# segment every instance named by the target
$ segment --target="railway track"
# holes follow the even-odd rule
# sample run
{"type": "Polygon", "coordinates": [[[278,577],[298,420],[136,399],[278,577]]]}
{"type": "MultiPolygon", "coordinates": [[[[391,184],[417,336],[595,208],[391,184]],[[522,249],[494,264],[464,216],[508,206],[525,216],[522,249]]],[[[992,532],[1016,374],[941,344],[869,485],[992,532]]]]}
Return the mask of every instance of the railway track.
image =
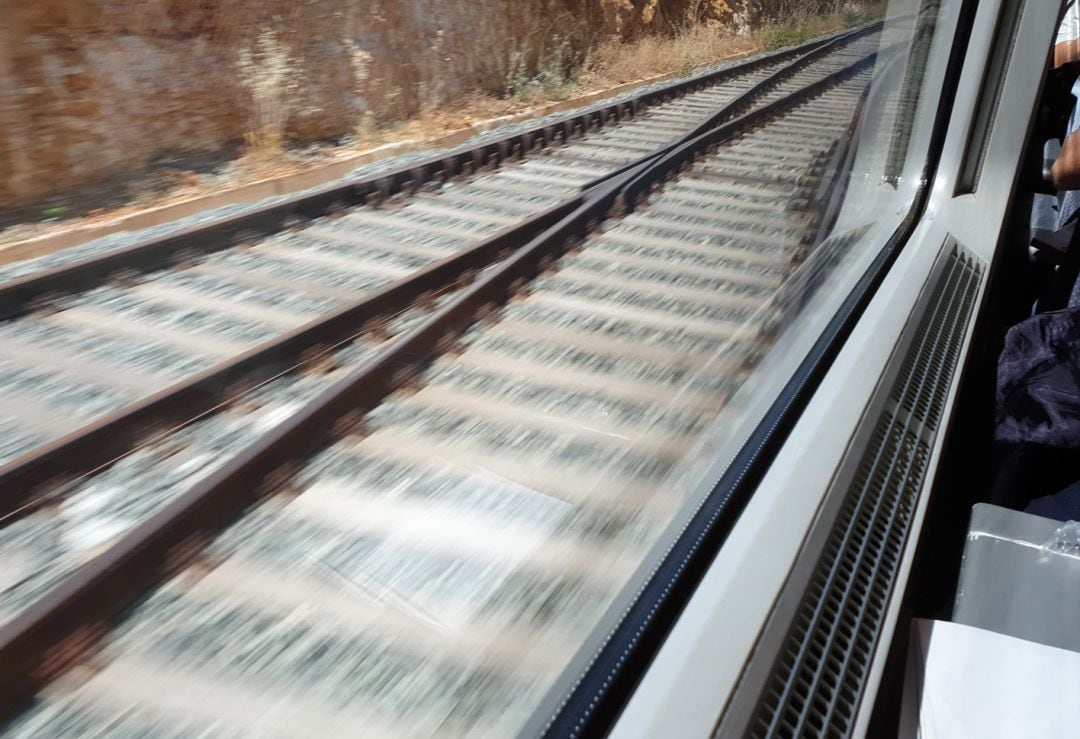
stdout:
{"type": "MultiPolygon", "coordinates": [[[[133,352],[171,320],[186,326],[171,341],[218,350],[228,368],[182,364],[191,379],[0,468],[18,487],[5,495],[0,553],[11,573],[0,596],[0,685],[6,711],[60,675],[10,727],[15,737],[108,730],[114,733],[358,733],[500,735],[519,730],[684,502],[679,487],[727,402],[758,364],[786,317],[844,249],[845,236],[826,237],[828,208],[881,38],[872,29],[757,67],[725,91],[702,91],[511,165],[390,198],[383,182],[381,200],[236,248],[223,248],[186,270],[78,294],[53,315],[25,314],[0,330],[42,356],[35,328],[76,310],[128,337],[133,352]],[[215,302],[208,286],[224,276],[251,287],[246,309],[226,310],[189,334],[185,316],[215,302]],[[246,318],[278,319],[286,349],[251,348],[270,334],[229,333],[246,318]],[[129,293],[140,290],[171,307],[145,314],[129,293]],[[170,434],[156,434],[146,426],[193,419],[170,434]],[[75,479],[60,485],[56,468],[75,479]]],[[[151,393],[157,380],[120,372],[129,393],[151,393]]],[[[112,375],[88,359],[79,377],[102,381],[112,375]]]]}
{"type": "Polygon", "coordinates": [[[0,285],[0,379],[0,490],[24,492],[21,501],[7,500],[0,511],[121,455],[138,439],[209,408],[240,387],[287,369],[354,334],[357,325],[393,315],[405,301],[429,296],[473,275],[499,253],[507,253],[578,204],[583,189],[678,137],[755,104],[807,65],[866,43],[873,30],[864,29],[821,43],[751,61],[668,91],[659,91],[450,156],[445,156],[259,212],[51,269],[0,285]],[[77,444],[80,467],[62,460],[73,456],[77,444]],[[499,168],[482,170],[481,165],[504,159],[499,168]]]}

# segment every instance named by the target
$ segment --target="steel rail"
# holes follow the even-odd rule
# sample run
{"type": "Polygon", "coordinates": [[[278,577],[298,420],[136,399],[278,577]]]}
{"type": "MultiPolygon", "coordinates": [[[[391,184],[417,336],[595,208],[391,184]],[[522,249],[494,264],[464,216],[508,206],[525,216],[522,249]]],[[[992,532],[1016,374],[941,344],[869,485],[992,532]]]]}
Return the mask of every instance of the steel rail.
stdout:
{"type": "Polygon", "coordinates": [[[140,445],[225,403],[257,383],[318,361],[337,345],[363,332],[364,326],[394,316],[426,295],[443,291],[513,251],[580,205],[584,196],[576,195],[459,253],[447,257],[350,304],[169,387],[0,466],[0,526],[51,501],[63,486],[113,461],[140,445]]]}
{"type": "MultiPolygon", "coordinates": [[[[878,21],[840,35],[798,57],[789,64],[753,86],[686,133],[678,137],[668,144],[657,149],[650,157],[656,160],[688,142],[734,118],[741,112],[745,112],[758,97],[840,47],[869,34],[880,31],[884,25],[884,21],[878,21]]],[[[644,160],[638,160],[592,180],[582,188],[586,189],[620,176],[642,164],[644,160]]]]}
{"type": "MultiPolygon", "coordinates": [[[[245,386],[296,366],[303,359],[356,335],[362,324],[386,315],[426,293],[442,290],[467,272],[489,264],[500,254],[519,247],[581,203],[583,194],[599,189],[608,180],[601,177],[581,193],[468,249],[420,271],[323,318],[315,319],[302,327],[152,395],[29,452],[0,467],[0,525],[49,502],[64,484],[102,467],[167,428],[189,421],[225,402],[245,386]]],[[[727,121],[748,108],[761,93],[772,88],[841,46],[881,28],[880,22],[835,37],[795,60],[729,102],[705,121],[727,121]]],[[[619,170],[622,174],[641,168],[700,135],[678,138],[619,170]]]]}
{"type": "Polygon", "coordinates": [[[858,73],[871,66],[884,51],[873,53],[840,71],[829,75],[788,95],[707,132],[702,133],[682,143],[658,159],[641,168],[629,176],[619,196],[619,206],[630,210],[634,204],[644,201],[652,188],[705,156],[721,144],[758,125],[760,120],[772,117],[784,110],[812,98],[850,76],[858,73]]]}
{"type": "MultiPolygon", "coordinates": [[[[618,202],[634,204],[623,192],[628,184],[647,185],[662,178],[697,149],[689,146],[584,195],[581,204],[428,317],[421,325],[396,340],[366,364],[319,395],[295,415],[279,424],[234,458],[133,529],[0,628],[0,718],[8,716],[48,680],[94,649],[97,639],[152,586],[194,560],[213,536],[262,498],[274,494],[292,477],[300,462],[332,440],[347,434],[361,421],[362,414],[414,380],[435,355],[448,349],[468,327],[488,316],[532,278],[546,270],[602,220],[612,216],[618,202]]],[[[861,71],[873,58],[873,54],[857,64],[708,133],[701,141],[725,141],[861,71]]]]}

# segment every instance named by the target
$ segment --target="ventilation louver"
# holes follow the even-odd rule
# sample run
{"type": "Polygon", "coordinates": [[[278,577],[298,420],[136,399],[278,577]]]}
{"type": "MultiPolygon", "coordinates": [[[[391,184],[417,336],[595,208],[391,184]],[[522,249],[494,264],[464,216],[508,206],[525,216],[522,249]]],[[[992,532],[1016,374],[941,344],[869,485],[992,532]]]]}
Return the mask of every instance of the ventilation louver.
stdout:
{"type": "Polygon", "coordinates": [[[925,478],[929,456],[942,421],[946,396],[954,375],[983,270],[981,262],[952,243],[925,308],[913,340],[874,431],[862,451],[858,467],[796,613],[747,729],[750,737],[845,737],[851,734],[893,587],[918,495],[925,478]]]}

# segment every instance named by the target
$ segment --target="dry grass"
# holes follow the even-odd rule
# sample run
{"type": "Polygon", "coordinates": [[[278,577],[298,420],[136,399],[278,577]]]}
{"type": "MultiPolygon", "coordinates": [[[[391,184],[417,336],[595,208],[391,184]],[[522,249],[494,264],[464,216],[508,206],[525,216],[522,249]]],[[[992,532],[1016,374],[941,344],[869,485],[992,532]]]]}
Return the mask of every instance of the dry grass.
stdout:
{"type": "Polygon", "coordinates": [[[600,43],[588,56],[581,78],[591,87],[601,87],[624,83],[668,73],[687,74],[697,68],[737,54],[755,51],[757,47],[752,37],[732,33],[730,29],[715,23],[707,23],[684,28],[671,37],[647,36],[632,42],[609,40],[600,43]]]}
{"type": "MultiPolygon", "coordinates": [[[[812,38],[883,16],[889,0],[838,1],[831,13],[806,12],[806,0],[777,0],[771,4],[773,20],[752,31],[737,32],[731,25],[704,19],[702,0],[690,3],[685,19],[672,35],[649,35],[630,41],[613,38],[598,41],[581,57],[573,56],[569,42],[550,27],[538,27],[530,39],[533,46],[542,43],[542,48],[524,48],[510,54],[504,74],[504,89],[497,95],[478,90],[451,103],[428,105],[421,99],[420,113],[380,122],[370,113],[360,116],[348,150],[365,150],[394,142],[431,138],[486,120],[509,115],[603,89],[665,75],[685,75],[726,58],[801,43],[812,38]]],[[[299,163],[289,161],[289,152],[275,161],[261,161],[250,170],[263,176],[282,171],[293,171],[313,162],[310,157],[299,163]]],[[[359,93],[367,77],[369,58],[361,53],[352,60],[359,93]]],[[[328,149],[324,158],[332,159],[351,152],[328,149]]]]}
{"type": "Polygon", "coordinates": [[[713,23],[689,26],[671,37],[648,36],[629,42],[612,39],[601,42],[590,50],[579,65],[569,66],[557,46],[540,60],[533,75],[525,75],[522,65],[511,64],[503,94],[499,96],[477,92],[458,101],[408,118],[377,125],[371,122],[358,127],[355,135],[357,148],[365,149],[399,140],[426,138],[466,127],[478,121],[519,113],[537,107],[612,87],[668,74],[688,74],[699,68],[736,55],[752,53],[759,48],[751,36],[733,34],[729,28],[713,23]]]}
{"type": "Polygon", "coordinates": [[[272,159],[280,155],[284,147],[285,130],[294,96],[298,88],[298,63],[292,58],[286,45],[279,40],[276,33],[269,29],[264,29],[257,39],[253,49],[241,49],[238,56],[237,71],[241,83],[251,96],[251,121],[245,140],[248,156],[263,160],[272,159]]]}
{"type": "Polygon", "coordinates": [[[797,44],[842,28],[854,26],[884,16],[889,0],[871,0],[863,2],[846,2],[833,12],[823,14],[807,12],[801,0],[783,0],[775,5],[774,18],[751,32],[735,32],[731,26],[714,21],[695,21],[697,5],[692,4],[686,20],[673,36],[652,35],[630,42],[613,39],[602,41],[589,52],[583,65],[574,78],[582,87],[601,88],[665,74],[688,74],[696,69],[735,55],[776,49],[797,44]]]}
{"type": "Polygon", "coordinates": [[[782,0],[775,5],[771,14],[752,33],[756,48],[762,51],[769,51],[801,43],[841,28],[856,26],[884,15],[888,4],[887,0],[869,0],[865,2],[839,2],[831,13],[817,13],[807,12],[799,0],[782,0]]]}
{"type": "Polygon", "coordinates": [[[369,117],[361,122],[354,137],[357,148],[365,149],[399,140],[426,138],[467,127],[474,122],[511,114],[607,88],[664,75],[685,75],[726,58],[793,45],[847,27],[858,25],[884,16],[889,0],[838,0],[830,13],[807,12],[805,0],[775,0],[770,4],[773,18],[753,31],[739,32],[717,20],[705,20],[704,0],[691,1],[685,19],[673,35],[648,35],[628,42],[614,37],[595,43],[580,60],[573,57],[568,43],[549,29],[538,29],[534,37],[547,39],[544,49],[523,49],[510,54],[501,96],[477,91],[454,102],[433,106],[422,105],[420,114],[379,124],[369,117]]]}
{"type": "MultiPolygon", "coordinates": [[[[419,113],[381,122],[369,112],[361,115],[348,145],[341,147],[321,147],[315,154],[309,149],[296,159],[289,149],[282,150],[282,134],[295,79],[281,67],[291,67],[293,60],[283,57],[284,52],[261,38],[254,59],[262,65],[263,85],[250,84],[257,119],[270,123],[247,137],[248,155],[234,167],[239,180],[255,179],[299,171],[319,161],[327,161],[394,142],[432,138],[471,126],[476,122],[511,115],[592,92],[663,75],[685,75],[726,58],[791,45],[884,15],[888,0],[850,1],[829,14],[806,13],[804,0],[779,0],[775,5],[775,16],[785,20],[766,24],[752,32],[735,32],[731,26],[712,20],[700,21],[699,3],[691,3],[685,20],[672,36],[650,35],[629,42],[614,38],[597,42],[580,60],[571,56],[570,45],[553,33],[536,32],[548,40],[544,49],[523,49],[509,57],[502,94],[496,95],[478,90],[451,103],[427,106],[422,99],[419,113]],[[283,85],[289,94],[281,95],[283,85]]],[[[364,91],[371,56],[356,50],[351,60],[358,94],[364,91]]]]}

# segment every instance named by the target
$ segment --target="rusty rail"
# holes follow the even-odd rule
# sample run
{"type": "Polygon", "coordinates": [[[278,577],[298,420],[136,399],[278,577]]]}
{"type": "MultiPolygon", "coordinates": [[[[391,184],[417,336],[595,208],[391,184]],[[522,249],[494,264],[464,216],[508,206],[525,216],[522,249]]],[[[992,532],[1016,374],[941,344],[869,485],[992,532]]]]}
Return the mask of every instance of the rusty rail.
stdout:
{"type": "MultiPolygon", "coordinates": [[[[478,245],[443,260],[354,303],[159,392],[0,466],[0,524],[49,502],[64,485],[110,463],[139,445],[228,401],[243,388],[296,367],[302,361],[324,353],[326,349],[355,336],[365,323],[394,313],[426,293],[442,290],[470,271],[485,266],[521,246],[581,204],[585,196],[612,181],[605,177],[593,181],[579,194],[493,236],[478,245]]],[[[750,105],[756,97],[843,44],[880,29],[879,22],[815,44],[809,53],[800,54],[789,64],[735,98],[707,119],[706,123],[728,121],[750,105]]],[[[618,171],[618,180],[702,137],[700,126],[618,171]]]]}

